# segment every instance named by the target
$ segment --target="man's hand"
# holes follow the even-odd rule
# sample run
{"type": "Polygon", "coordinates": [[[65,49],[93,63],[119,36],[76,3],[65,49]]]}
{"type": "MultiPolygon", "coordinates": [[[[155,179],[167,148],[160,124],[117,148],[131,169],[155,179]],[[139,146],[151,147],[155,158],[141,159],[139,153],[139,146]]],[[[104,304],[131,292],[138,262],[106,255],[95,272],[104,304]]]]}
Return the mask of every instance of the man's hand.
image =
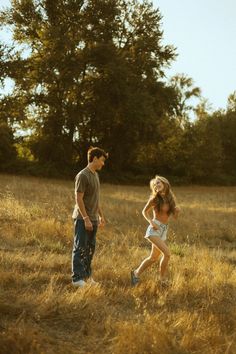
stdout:
{"type": "Polygon", "coordinates": [[[104,217],[99,217],[99,227],[104,227],[105,226],[106,222],[104,217]]]}
{"type": "Polygon", "coordinates": [[[85,224],[85,229],[89,231],[92,231],[93,229],[93,225],[90,219],[89,218],[85,218],[84,220],[85,224]]]}

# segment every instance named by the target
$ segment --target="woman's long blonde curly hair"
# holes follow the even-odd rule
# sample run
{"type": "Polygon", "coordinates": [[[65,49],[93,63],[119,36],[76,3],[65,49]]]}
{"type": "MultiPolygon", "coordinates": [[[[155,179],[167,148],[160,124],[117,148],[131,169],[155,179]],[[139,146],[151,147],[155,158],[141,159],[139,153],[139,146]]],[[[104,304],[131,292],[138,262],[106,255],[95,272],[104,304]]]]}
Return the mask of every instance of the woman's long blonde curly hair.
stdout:
{"type": "Polygon", "coordinates": [[[164,203],[168,203],[169,205],[169,209],[168,213],[170,216],[171,212],[173,215],[176,205],[176,200],[173,192],[172,192],[170,184],[168,180],[164,177],[157,175],[150,182],[151,195],[150,197],[152,200],[155,208],[160,212],[161,209],[164,203]],[[165,200],[163,199],[162,195],[158,192],[157,187],[157,180],[159,180],[164,184],[165,200]]]}

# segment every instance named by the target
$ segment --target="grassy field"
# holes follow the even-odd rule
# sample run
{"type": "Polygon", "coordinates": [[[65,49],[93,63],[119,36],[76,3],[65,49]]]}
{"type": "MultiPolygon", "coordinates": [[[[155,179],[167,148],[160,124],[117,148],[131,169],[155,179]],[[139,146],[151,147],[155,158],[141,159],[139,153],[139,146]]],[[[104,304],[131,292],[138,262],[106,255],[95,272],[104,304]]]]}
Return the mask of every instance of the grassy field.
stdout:
{"type": "Polygon", "coordinates": [[[149,254],[150,245],[143,237],[147,224],[141,215],[141,211],[149,195],[148,187],[102,185],[102,204],[108,222],[107,227],[98,231],[97,248],[93,264],[95,280],[100,281],[100,286],[76,289],[71,286],[71,253],[73,238],[73,227],[71,217],[73,205],[73,182],[0,175],[0,354],[38,354],[49,353],[69,354],[76,353],[153,354],[185,354],[189,353],[204,354],[236,354],[236,212],[236,187],[180,187],[174,188],[182,212],[178,221],[170,222],[169,243],[171,254],[169,271],[170,287],[163,289],[158,282],[158,264],[142,275],[140,286],[130,288],[130,270],[149,254]]]}

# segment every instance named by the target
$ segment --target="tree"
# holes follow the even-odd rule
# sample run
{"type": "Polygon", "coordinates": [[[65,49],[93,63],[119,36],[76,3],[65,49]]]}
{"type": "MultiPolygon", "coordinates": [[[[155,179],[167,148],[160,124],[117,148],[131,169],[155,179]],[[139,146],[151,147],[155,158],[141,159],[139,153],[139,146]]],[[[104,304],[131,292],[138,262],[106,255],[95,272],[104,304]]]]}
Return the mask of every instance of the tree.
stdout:
{"type": "Polygon", "coordinates": [[[176,117],[179,121],[182,126],[186,123],[189,119],[190,112],[194,112],[194,107],[191,101],[194,98],[199,98],[201,93],[201,91],[199,87],[194,86],[193,87],[194,83],[193,79],[184,74],[177,74],[171,78],[170,83],[176,91],[177,95],[177,103],[178,101],[175,111],[175,115],[176,117]]]}
{"type": "MultiPolygon", "coordinates": [[[[43,163],[52,163],[60,167],[70,167],[79,153],[81,162],[88,145],[99,144],[110,150],[117,167],[121,169],[127,168],[133,160],[140,145],[140,139],[146,141],[150,131],[149,127],[156,127],[173,107],[173,90],[163,83],[164,69],[175,58],[175,48],[162,45],[161,16],[159,10],[154,10],[150,1],[122,0],[57,0],[53,2],[48,0],[24,0],[12,2],[12,7],[1,14],[1,23],[11,27],[15,41],[22,47],[8,57],[9,67],[6,74],[15,81],[14,96],[24,103],[27,120],[21,128],[27,127],[31,133],[30,144],[36,158],[43,163]],[[27,46],[27,52],[23,49],[27,46]]],[[[156,139],[155,133],[150,139],[156,139]]]]}
{"type": "Polygon", "coordinates": [[[219,122],[221,130],[221,135],[222,143],[224,151],[224,162],[223,169],[225,174],[232,177],[236,180],[236,142],[235,138],[236,126],[236,91],[229,95],[228,100],[228,106],[226,112],[220,112],[216,116],[219,122]]]}
{"type": "Polygon", "coordinates": [[[233,92],[233,93],[229,95],[228,99],[227,110],[229,112],[235,112],[236,110],[236,91],[233,92]]]}

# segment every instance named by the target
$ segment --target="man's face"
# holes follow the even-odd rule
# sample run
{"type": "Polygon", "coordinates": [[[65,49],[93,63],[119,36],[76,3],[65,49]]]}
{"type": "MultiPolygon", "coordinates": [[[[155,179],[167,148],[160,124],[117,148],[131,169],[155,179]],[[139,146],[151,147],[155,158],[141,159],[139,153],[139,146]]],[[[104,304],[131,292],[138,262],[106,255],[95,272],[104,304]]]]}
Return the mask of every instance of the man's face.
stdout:
{"type": "Polygon", "coordinates": [[[95,164],[95,169],[99,171],[100,170],[101,170],[105,163],[105,157],[103,156],[99,157],[101,158],[94,157],[94,160],[93,160],[95,164]]]}

